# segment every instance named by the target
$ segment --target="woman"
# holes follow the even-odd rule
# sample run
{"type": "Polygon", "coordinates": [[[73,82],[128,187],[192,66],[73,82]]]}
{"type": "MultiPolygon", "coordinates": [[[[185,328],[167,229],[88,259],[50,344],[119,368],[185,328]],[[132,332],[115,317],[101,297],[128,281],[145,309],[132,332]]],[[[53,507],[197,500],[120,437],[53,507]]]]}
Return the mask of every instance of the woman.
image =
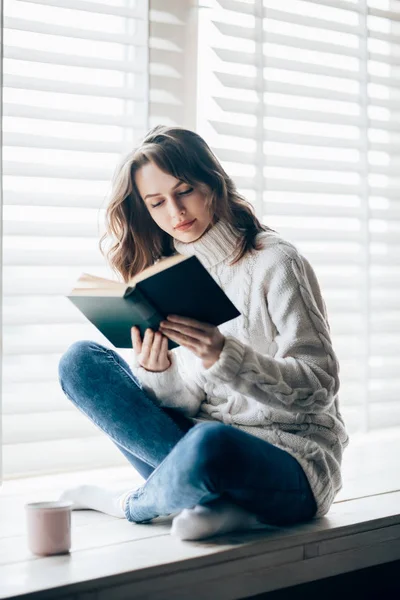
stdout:
{"type": "Polygon", "coordinates": [[[338,404],[339,367],[331,342],[325,306],[314,271],[294,246],[260,223],[204,140],[198,134],[181,128],[158,126],[149,132],[140,146],[125,158],[115,176],[111,200],[107,209],[107,232],[100,241],[113,240],[107,254],[110,264],[125,281],[161,257],[173,254],[196,255],[241,312],[241,316],[218,327],[170,314],[157,331],[147,330],[142,341],[138,330],[132,329],[134,364],[130,365],[110,348],[88,341],[75,342],[62,357],[59,368],[60,383],[67,397],[106,433],[146,481],[139,489],[116,491],[94,486],[83,486],[65,491],[61,498],[73,500],[74,508],[92,508],[139,523],[164,515],[174,515],[171,532],[183,539],[198,539],[263,523],[275,526],[295,524],[326,514],[341,486],[341,460],[348,438],[338,404]],[[181,345],[168,352],[168,338],[181,345]]]}

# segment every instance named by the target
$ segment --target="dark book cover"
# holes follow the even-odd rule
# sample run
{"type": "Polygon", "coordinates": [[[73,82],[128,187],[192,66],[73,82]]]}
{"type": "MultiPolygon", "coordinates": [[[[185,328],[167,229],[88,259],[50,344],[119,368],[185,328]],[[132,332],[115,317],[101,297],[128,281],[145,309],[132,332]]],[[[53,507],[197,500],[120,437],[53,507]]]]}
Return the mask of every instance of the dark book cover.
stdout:
{"type": "MultiPolygon", "coordinates": [[[[160,322],[170,314],[185,316],[217,326],[239,316],[240,313],[206,269],[196,257],[193,256],[185,260],[139,281],[134,287],[128,287],[123,297],[119,297],[90,295],[90,289],[86,295],[68,295],[69,299],[101,332],[116,348],[132,348],[131,327],[137,325],[143,338],[146,327],[157,331],[160,322]]],[[[179,345],[168,339],[168,348],[173,349],[179,345]]]]}
{"type": "MultiPolygon", "coordinates": [[[[88,319],[116,348],[132,348],[131,328],[135,325],[139,327],[142,339],[147,328],[157,331],[163,316],[151,305],[143,297],[139,290],[135,289],[126,297],[78,295],[69,295],[69,299],[88,319]]],[[[177,346],[172,340],[168,340],[168,348],[171,349],[177,346]]]]}

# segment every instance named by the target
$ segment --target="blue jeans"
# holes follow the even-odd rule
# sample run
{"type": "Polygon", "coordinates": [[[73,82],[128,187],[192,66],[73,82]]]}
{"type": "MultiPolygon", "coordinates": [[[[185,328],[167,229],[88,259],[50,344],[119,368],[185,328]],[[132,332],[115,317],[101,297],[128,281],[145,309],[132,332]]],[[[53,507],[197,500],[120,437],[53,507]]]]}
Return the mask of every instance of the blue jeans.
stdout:
{"type": "Polygon", "coordinates": [[[138,523],[146,522],[158,516],[165,516],[199,504],[211,505],[223,499],[234,503],[254,514],[264,523],[275,526],[289,525],[308,520],[315,515],[317,508],[313,494],[301,465],[288,453],[269,443],[232,426],[216,421],[205,422],[196,424],[175,409],[161,408],[145,393],[126,362],[120,355],[111,349],[91,341],[79,341],[72,344],[62,357],[59,364],[59,380],[65,395],[109,437],[133,466],[146,480],[141,487],[129,495],[125,512],[127,520],[138,523]]]}

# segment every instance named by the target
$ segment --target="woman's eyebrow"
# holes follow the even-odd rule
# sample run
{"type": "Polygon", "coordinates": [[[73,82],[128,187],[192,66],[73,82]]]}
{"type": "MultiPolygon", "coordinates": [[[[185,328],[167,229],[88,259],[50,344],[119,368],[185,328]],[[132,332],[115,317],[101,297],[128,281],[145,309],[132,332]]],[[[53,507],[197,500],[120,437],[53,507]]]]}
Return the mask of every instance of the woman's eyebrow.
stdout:
{"type": "MultiPolygon", "coordinates": [[[[153,194],[147,194],[144,198],[145,201],[148,198],[156,196],[161,195],[160,193],[155,193],[153,194]]],[[[183,183],[184,183],[183,181],[179,181],[171,190],[172,191],[176,189],[178,187],[183,183]]]]}

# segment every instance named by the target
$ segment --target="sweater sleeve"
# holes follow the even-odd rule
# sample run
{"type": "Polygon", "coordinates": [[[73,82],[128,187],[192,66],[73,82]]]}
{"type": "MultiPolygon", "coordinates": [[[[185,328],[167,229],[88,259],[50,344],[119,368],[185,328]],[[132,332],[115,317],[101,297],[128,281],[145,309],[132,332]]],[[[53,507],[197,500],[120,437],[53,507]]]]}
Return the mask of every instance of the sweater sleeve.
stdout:
{"type": "Polygon", "coordinates": [[[145,392],[158,404],[163,407],[173,408],[178,410],[188,417],[196,415],[205,396],[205,392],[191,379],[186,377],[182,377],[178,368],[178,359],[175,351],[171,351],[171,366],[166,370],[162,372],[151,372],[140,366],[134,353],[133,354],[133,364],[131,367],[132,373],[136,376],[145,392]]]}
{"type": "Polygon", "coordinates": [[[276,331],[274,342],[277,349],[274,357],[257,352],[249,345],[243,343],[233,336],[227,336],[219,360],[203,372],[206,378],[215,383],[224,383],[233,389],[271,408],[287,409],[299,412],[323,412],[332,404],[339,388],[339,365],[332,347],[325,307],[316,277],[309,263],[294,250],[284,251],[284,259],[276,261],[268,276],[268,289],[264,289],[265,299],[271,319],[276,331]]]}

